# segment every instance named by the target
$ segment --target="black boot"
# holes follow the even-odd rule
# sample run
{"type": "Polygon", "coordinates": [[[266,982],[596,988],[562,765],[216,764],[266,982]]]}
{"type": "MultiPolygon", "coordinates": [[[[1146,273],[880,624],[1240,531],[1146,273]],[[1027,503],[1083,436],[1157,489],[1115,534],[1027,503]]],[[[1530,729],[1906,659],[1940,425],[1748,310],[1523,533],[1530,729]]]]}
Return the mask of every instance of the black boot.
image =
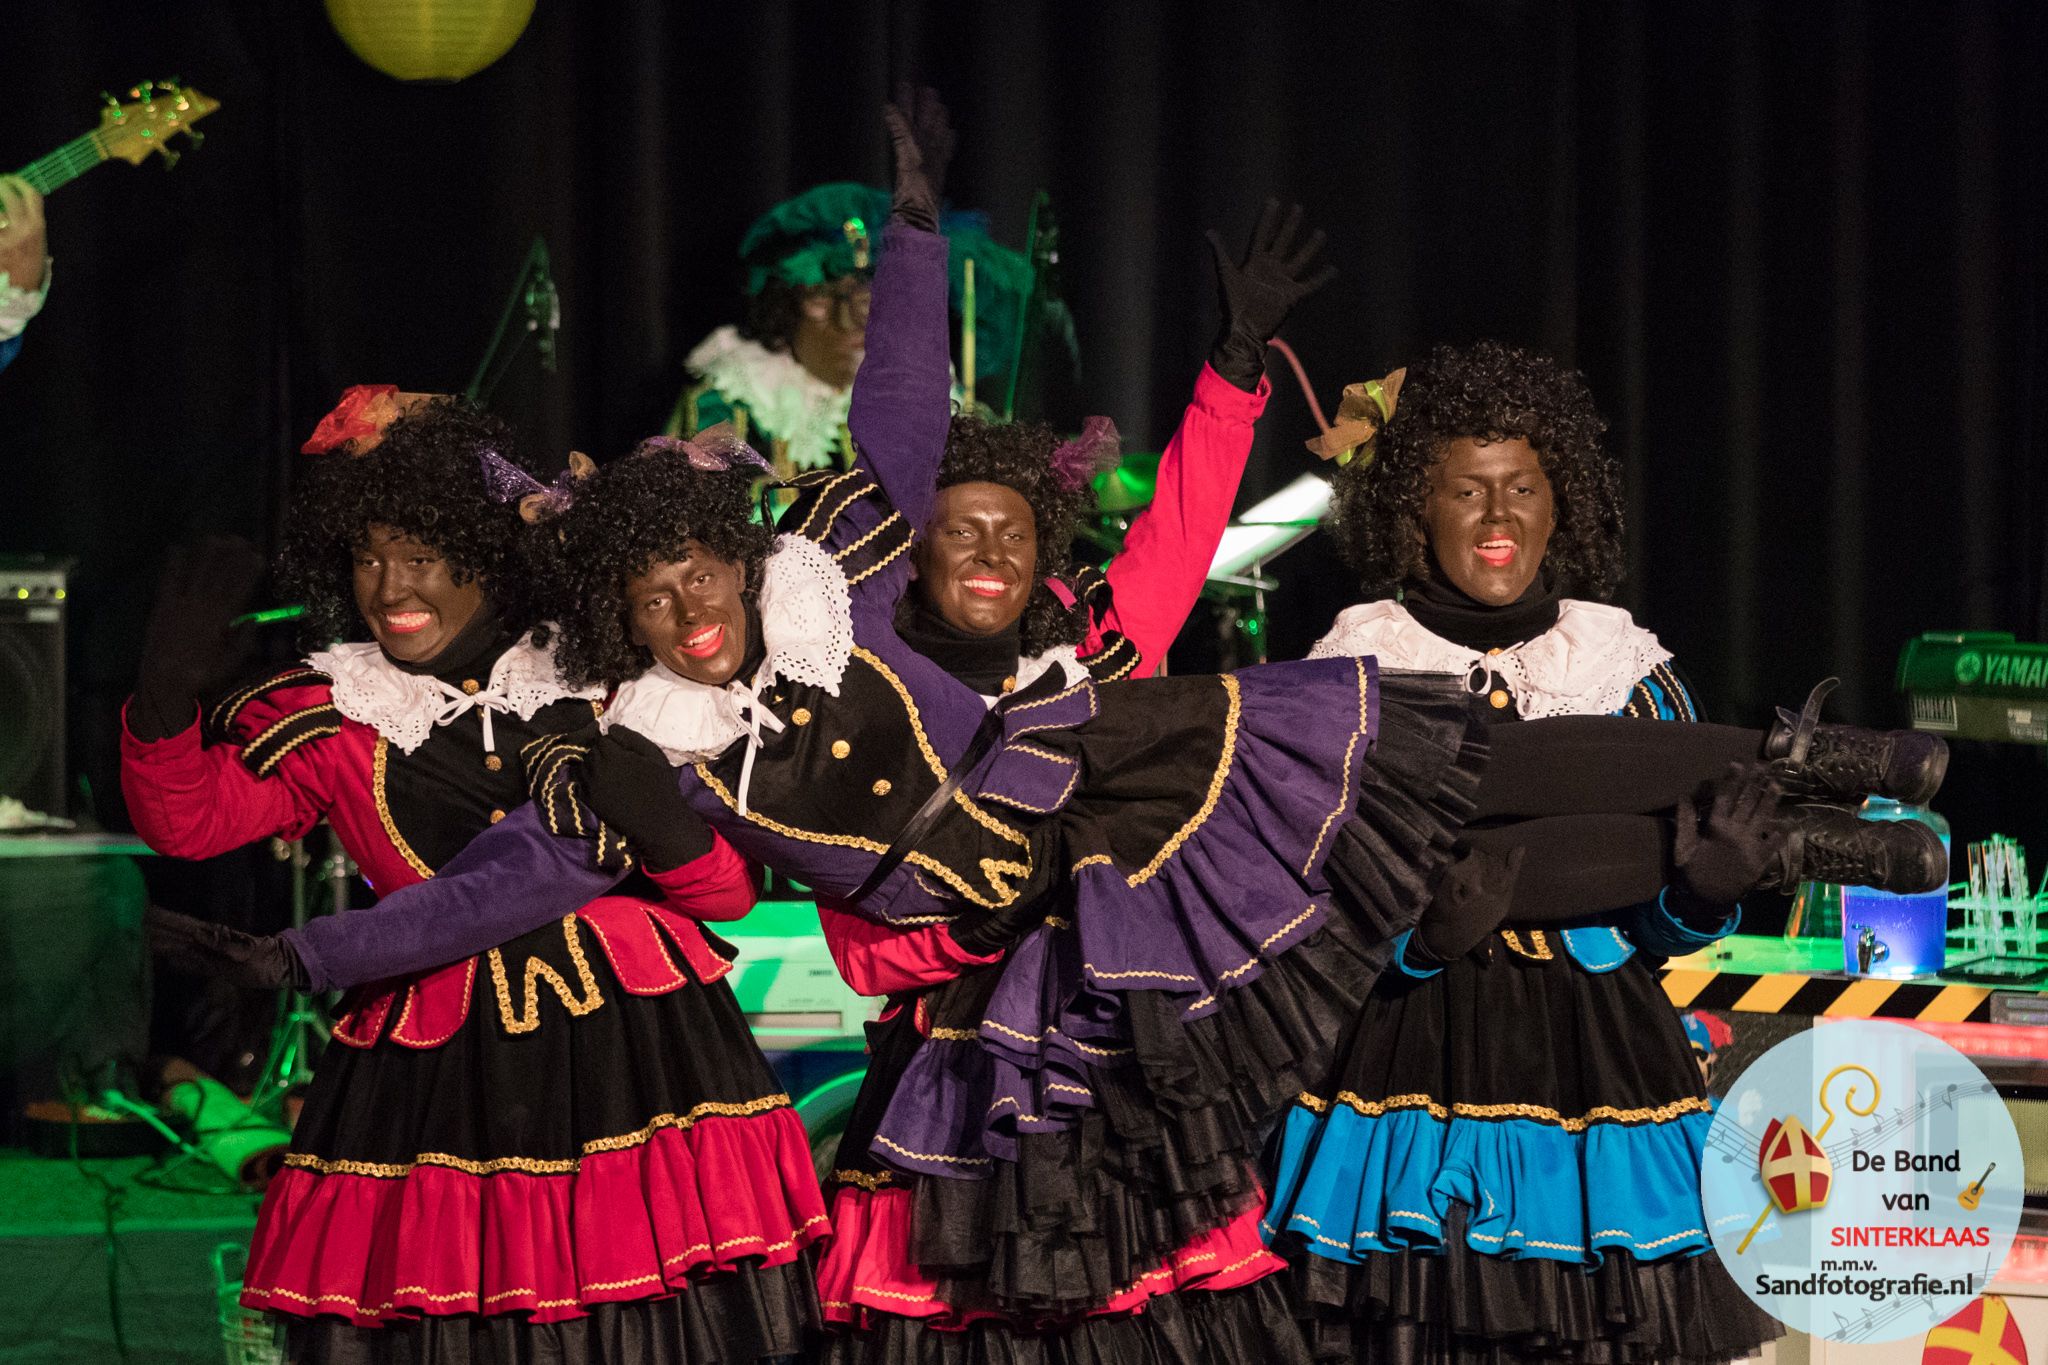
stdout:
{"type": "Polygon", "coordinates": [[[1839,681],[1830,677],[1815,687],[1802,711],[1796,715],[1781,708],[1763,749],[1787,795],[1853,803],[1870,794],[1909,804],[1923,805],[1937,793],[1945,776],[1949,748],[1941,737],[1914,731],[1882,731],[1853,726],[1817,723],[1822,703],[1839,681]]]}
{"type": "Polygon", "coordinates": [[[1947,884],[1948,852],[1934,831],[1915,820],[1865,821],[1840,806],[1801,805],[1784,807],[1786,837],[1778,856],[1759,884],[1761,889],[1791,892],[1805,881],[1867,886],[1901,895],[1929,893],[1947,884]]]}

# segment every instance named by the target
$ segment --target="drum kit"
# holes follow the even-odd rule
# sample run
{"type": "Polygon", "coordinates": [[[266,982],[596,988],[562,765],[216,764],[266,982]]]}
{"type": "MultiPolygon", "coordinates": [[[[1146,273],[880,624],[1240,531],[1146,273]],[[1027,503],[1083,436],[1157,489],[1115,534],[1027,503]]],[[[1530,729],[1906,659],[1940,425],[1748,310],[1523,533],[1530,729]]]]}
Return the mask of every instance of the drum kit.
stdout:
{"type": "MultiPolygon", "coordinates": [[[[1225,529],[1210,567],[1202,598],[1215,609],[1225,668],[1267,662],[1267,593],[1278,585],[1266,572],[1272,561],[1307,538],[1317,528],[1329,506],[1331,491],[1326,478],[1306,473],[1245,511],[1225,529]]],[[[1131,452],[1094,480],[1098,515],[1082,534],[1089,545],[1107,555],[1117,554],[1134,519],[1155,498],[1160,453],[1131,452]]]]}

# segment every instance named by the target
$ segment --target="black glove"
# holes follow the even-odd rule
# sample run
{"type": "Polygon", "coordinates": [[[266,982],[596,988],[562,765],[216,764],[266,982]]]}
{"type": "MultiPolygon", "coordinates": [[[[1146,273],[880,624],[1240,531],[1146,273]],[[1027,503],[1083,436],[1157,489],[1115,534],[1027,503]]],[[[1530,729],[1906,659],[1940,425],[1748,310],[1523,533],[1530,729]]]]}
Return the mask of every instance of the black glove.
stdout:
{"type": "Polygon", "coordinates": [[[625,836],[649,869],[673,869],[708,853],[712,847],[712,831],[682,796],[675,768],[655,743],[630,729],[615,727],[594,743],[582,761],[584,799],[606,824],[625,836]]]}
{"type": "Polygon", "coordinates": [[[1215,257],[1223,324],[1210,357],[1210,365],[1231,384],[1250,393],[1256,390],[1264,372],[1266,348],[1298,301],[1324,286],[1338,272],[1329,266],[1307,274],[1325,243],[1325,234],[1318,229],[1296,248],[1294,241],[1304,213],[1300,205],[1290,206],[1283,221],[1278,201],[1267,199],[1242,261],[1234,264],[1220,235],[1213,228],[1206,233],[1215,257]]]}
{"type": "Polygon", "coordinates": [[[1516,846],[1503,857],[1476,849],[1468,849],[1443,872],[1407,948],[1411,957],[1426,966],[1440,966],[1464,957],[1481,944],[1509,914],[1513,888],[1527,850],[1516,846]]]}
{"type": "Polygon", "coordinates": [[[1043,901],[1021,899],[1002,908],[972,907],[953,920],[949,927],[951,936],[957,945],[973,955],[986,956],[1006,950],[1026,933],[1043,922],[1046,914],[1043,901]]]}
{"type": "Polygon", "coordinates": [[[167,561],[146,628],[143,655],[129,720],[136,737],[154,741],[181,732],[194,722],[197,698],[218,691],[245,664],[252,641],[229,632],[229,622],[248,608],[265,575],[262,554],[248,541],[233,537],[211,537],[196,544],[175,547],[167,561]]]}
{"type": "Polygon", "coordinates": [[[152,905],[145,911],[145,932],[152,953],[177,970],[194,975],[216,977],[242,987],[274,990],[288,987],[303,992],[310,989],[310,975],[293,947],[279,935],[258,936],[152,905]]]}
{"type": "Polygon", "coordinates": [[[1687,918],[1718,922],[1741,897],[1756,887],[1772,864],[1786,835],[1778,814],[1779,790],[1765,765],[1735,765],[1711,787],[1711,804],[1703,820],[1691,799],[1677,807],[1673,856],[1676,871],[1665,905],[1687,918]]]}
{"type": "Polygon", "coordinates": [[[926,231],[937,232],[945,177],[957,141],[945,107],[934,90],[899,84],[895,103],[885,104],[883,111],[894,151],[895,175],[892,197],[892,218],[926,231]]]}

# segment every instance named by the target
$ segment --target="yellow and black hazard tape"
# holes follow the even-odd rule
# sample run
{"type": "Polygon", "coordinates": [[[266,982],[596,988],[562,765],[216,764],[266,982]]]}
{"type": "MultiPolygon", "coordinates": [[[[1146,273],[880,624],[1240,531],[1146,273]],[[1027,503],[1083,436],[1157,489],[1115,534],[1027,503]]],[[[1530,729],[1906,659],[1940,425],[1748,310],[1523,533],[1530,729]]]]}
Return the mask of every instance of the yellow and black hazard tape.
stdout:
{"type": "Polygon", "coordinates": [[[1908,1019],[1932,1022],[1990,1022],[1991,987],[1783,973],[1756,974],[1725,971],[1667,968],[1660,975],[1667,996],[1678,1008],[1831,1017],[1908,1019]]]}

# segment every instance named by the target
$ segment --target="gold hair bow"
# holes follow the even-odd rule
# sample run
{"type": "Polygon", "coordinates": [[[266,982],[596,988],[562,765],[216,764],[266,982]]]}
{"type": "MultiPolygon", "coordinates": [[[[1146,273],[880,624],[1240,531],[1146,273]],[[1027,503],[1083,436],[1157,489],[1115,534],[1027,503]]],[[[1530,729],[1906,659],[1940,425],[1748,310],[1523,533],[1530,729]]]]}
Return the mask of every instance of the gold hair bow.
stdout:
{"type": "Polygon", "coordinates": [[[1369,463],[1373,456],[1376,437],[1394,415],[1397,399],[1406,374],[1404,366],[1382,378],[1349,385],[1343,391],[1335,422],[1320,436],[1305,443],[1308,449],[1322,459],[1335,461],[1342,467],[1362,457],[1362,463],[1369,463]]]}

